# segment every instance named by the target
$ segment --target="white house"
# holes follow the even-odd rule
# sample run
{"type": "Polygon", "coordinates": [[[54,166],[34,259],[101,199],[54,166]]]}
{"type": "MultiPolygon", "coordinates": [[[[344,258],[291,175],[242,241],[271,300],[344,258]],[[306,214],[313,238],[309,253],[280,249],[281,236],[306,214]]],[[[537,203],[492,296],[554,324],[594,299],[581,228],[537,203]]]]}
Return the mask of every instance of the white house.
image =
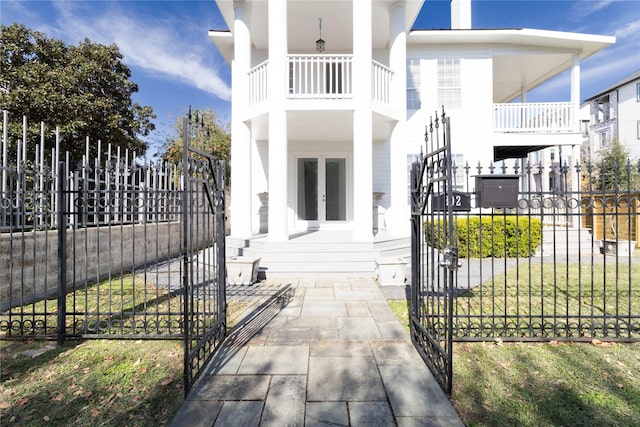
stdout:
{"type": "Polygon", "coordinates": [[[590,139],[589,144],[590,152],[595,160],[600,149],[606,148],[612,140],[617,140],[628,149],[631,158],[635,160],[640,159],[640,71],[637,71],[611,86],[588,98],[586,102],[589,107],[590,119],[590,127],[589,131],[590,139]]]}
{"type": "Polygon", "coordinates": [[[356,270],[373,272],[375,257],[392,254],[409,245],[409,204],[408,165],[421,152],[428,118],[444,108],[451,119],[454,156],[458,164],[526,157],[528,153],[547,146],[564,146],[568,152],[577,152],[582,141],[578,117],[581,61],[616,41],[613,37],[528,29],[471,29],[471,0],[451,0],[451,30],[411,30],[417,15],[425,4],[424,0],[254,1],[216,0],[229,29],[208,34],[232,69],[232,109],[231,241],[241,248],[240,253],[263,257],[262,262],[273,274],[285,268],[272,254],[282,252],[289,265],[300,257],[302,265],[311,263],[299,253],[308,250],[329,263],[327,269],[338,272],[348,255],[330,253],[355,251],[367,260],[356,270]],[[527,103],[527,92],[569,69],[571,96],[563,102],[527,103]],[[304,240],[315,240],[315,246],[299,246],[304,240]]]}

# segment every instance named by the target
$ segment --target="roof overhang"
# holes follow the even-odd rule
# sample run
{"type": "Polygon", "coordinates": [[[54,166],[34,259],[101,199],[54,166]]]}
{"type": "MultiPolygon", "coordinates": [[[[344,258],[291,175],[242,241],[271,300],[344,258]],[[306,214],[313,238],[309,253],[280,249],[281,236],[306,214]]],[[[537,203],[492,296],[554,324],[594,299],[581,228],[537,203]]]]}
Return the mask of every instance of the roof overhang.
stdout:
{"type": "Polygon", "coordinates": [[[475,30],[413,30],[406,39],[409,46],[426,46],[432,49],[471,49],[488,50],[493,58],[494,90],[494,103],[510,102],[521,95],[522,91],[529,91],[541,84],[572,67],[575,54],[582,61],[615,42],[615,37],[587,34],[530,29],[509,29],[475,30]]]}
{"type": "Polygon", "coordinates": [[[224,59],[230,66],[233,56],[233,36],[229,30],[209,30],[208,35],[213,42],[224,59]]]}
{"type": "MultiPolygon", "coordinates": [[[[318,37],[318,19],[323,18],[322,38],[327,42],[327,52],[353,52],[353,0],[289,0],[287,5],[288,13],[288,52],[304,51],[315,48],[315,41],[318,37]]],[[[233,38],[235,14],[233,6],[242,3],[247,4],[250,15],[250,26],[253,47],[258,50],[268,50],[268,0],[249,0],[242,2],[231,0],[217,0],[216,3],[229,29],[209,31],[209,36],[229,65],[233,56],[233,38]]],[[[405,5],[405,26],[408,33],[423,6],[424,0],[376,0],[372,4],[373,49],[384,48],[388,45],[390,30],[390,10],[397,5],[405,5]]]]}

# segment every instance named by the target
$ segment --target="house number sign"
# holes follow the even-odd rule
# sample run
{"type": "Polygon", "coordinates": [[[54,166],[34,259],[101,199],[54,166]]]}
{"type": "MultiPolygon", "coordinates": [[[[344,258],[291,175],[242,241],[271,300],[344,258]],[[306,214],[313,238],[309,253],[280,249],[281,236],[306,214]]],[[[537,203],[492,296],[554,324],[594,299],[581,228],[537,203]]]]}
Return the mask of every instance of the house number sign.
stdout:
{"type": "MultiPolygon", "coordinates": [[[[471,211],[470,194],[455,191],[451,191],[452,211],[462,211],[467,212],[471,211]]],[[[432,198],[432,206],[431,204],[432,211],[444,211],[447,206],[447,196],[443,193],[438,194],[434,194],[432,198]]]]}

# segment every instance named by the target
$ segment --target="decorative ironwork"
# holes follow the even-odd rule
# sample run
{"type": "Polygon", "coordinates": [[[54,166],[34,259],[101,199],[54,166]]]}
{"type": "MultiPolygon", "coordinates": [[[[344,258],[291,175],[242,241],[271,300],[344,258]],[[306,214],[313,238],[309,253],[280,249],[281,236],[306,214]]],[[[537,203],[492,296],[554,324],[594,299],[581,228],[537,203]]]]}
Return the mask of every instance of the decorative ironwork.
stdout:
{"type": "Polygon", "coordinates": [[[631,342],[640,341],[640,225],[640,162],[582,164],[574,157],[569,164],[566,158],[551,164],[516,161],[511,165],[504,161],[486,166],[452,163],[448,117],[432,120],[427,128],[425,153],[412,166],[412,274],[411,329],[412,339],[444,390],[450,392],[453,370],[451,363],[451,343],[461,341],[485,341],[499,338],[504,341],[590,341],[594,339],[631,342]],[[517,178],[516,202],[508,207],[483,206],[478,195],[478,174],[494,182],[517,178]],[[452,194],[470,194],[470,206],[463,209],[451,209],[452,194]],[[451,187],[451,177],[456,177],[456,192],[451,187]]]}
{"type": "Polygon", "coordinates": [[[183,288],[185,292],[184,305],[184,374],[185,394],[189,391],[203,369],[226,335],[226,279],[225,256],[225,195],[224,190],[225,164],[215,160],[204,129],[198,122],[198,117],[193,121],[190,113],[183,121],[183,142],[184,188],[182,226],[183,224],[183,288]]]}
{"type": "Polygon", "coordinates": [[[453,210],[452,169],[449,126],[449,118],[443,114],[433,120],[426,129],[425,142],[425,154],[413,164],[411,177],[412,183],[412,263],[410,324],[412,341],[441,386],[447,393],[451,393],[452,379],[452,307],[455,272],[459,266],[457,249],[454,245],[453,232],[453,210]],[[429,235],[438,240],[444,249],[441,253],[425,245],[426,228],[430,223],[432,228],[429,235]],[[444,203],[433,203],[434,198],[444,201],[444,203]],[[441,226],[434,227],[437,221],[441,226]]]}
{"type": "MultiPolygon", "coordinates": [[[[206,130],[189,119],[185,126],[184,145],[186,156],[178,165],[161,162],[139,164],[135,154],[98,145],[97,157],[89,158],[89,140],[82,163],[75,164],[60,150],[52,150],[50,157],[42,150],[28,151],[25,140],[18,151],[25,154],[16,162],[6,155],[9,141],[2,140],[0,166],[0,339],[49,338],[61,342],[70,338],[155,339],[185,339],[185,390],[189,389],[209,357],[226,334],[226,304],[224,164],[214,160],[211,148],[206,145],[206,130]]],[[[47,137],[42,129],[41,141],[47,137]]]]}
{"type": "MultiPolygon", "coordinates": [[[[640,189],[633,186],[640,173],[638,164],[615,165],[615,171],[608,171],[600,164],[555,165],[560,181],[546,189],[546,183],[536,176],[549,171],[538,164],[516,162],[512,167],[503,162],[497,169],[503,174],[519,174],[520,182],[516,207],[512,209],[481,209],[475,204],[471,212],[453,212],[457,235],[470,236],[475,230],[471,223],[481,224],[485,232],[477,233],[476,243],[486,249],[480,257],[471,245],[459,245],[458,256],[464,261],[457,273],[453,291],[453,341],[479,341],[498,338],[508,341],[546,341],[550,340],[587,341],[594,339],[618,341],[640,341],[640,259],[635,255],[640,238],[640,189]],[[627,186],[617,185],[604,189],[597,185],[598,177],[610,172],[627,186]],[[515,232],[510,232],[503,227],[509,221],[515,232]]],[[[467,172],[463,191],[470,191],[473,180],[467,172]]]]}

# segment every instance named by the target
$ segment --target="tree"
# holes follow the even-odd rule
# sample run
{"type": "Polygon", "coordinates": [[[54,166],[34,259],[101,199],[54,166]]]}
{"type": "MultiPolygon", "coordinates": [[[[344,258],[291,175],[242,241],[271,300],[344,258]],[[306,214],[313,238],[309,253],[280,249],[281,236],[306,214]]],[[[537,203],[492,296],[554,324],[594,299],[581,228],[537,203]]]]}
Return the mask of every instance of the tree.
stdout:
{"type": "Polygon", "coordinates": [[[53,134],[57,125],[60,129],[63,150],[68,151],[76,161],[84,154],[86,136],[92,141],[91,154],[96,155],[98,138],[104,146],[108,144],[133,150],[142,155],[147,147],[141,137],[147,136],[156,126],[150,120],[156,117],[150,106],[142,106],[132,101],[132,95],[138,91],[138,86],[130,80],[131,71],[122,61],[123,57],[115,43],[109,46],[91,42],[88,38],[74,46],[48,37],[44,34],[27,28],[20,23],[1,27],[0,44],[0,109],[9,111],[10,124],[8,128],[10,142],[21,140],[22,115],[27,116],[30,126],[28,134],[29,143],[33,146],[38,143],[40,122],[44,122],[48,126],[46,142],[48,148],[54,144],[53,134]]]}
{"type": "MultiPolygon", "coordinates": [[[[231,137],[228,123],[223,123],[216,112],[208,108],[203,111],[196,109],[190,112],[193,124],[199,128],[198,135],[204,139],[203,145],[212,153],[215,159],[229,161],[230,157],[230,149],[231,137]]],[[[159,156],[164,160],[173,163],[179,163],[183,157],[183,116],[177,118],[173,128],[175,133],[169,137],[160,151],[159,156]]]]}
{"type": "Polygon", "coordinates": [[[614,140],[609,143],[608,147],[600,151],[601,157],[601,162],[594,167],[593,182],[594,189],[611,192],[617,191],[623,193],[629,190],[634,191],[640,190],[640,163],[632,162],[629,157],[629,152],[618,140],[614,140]]]}

